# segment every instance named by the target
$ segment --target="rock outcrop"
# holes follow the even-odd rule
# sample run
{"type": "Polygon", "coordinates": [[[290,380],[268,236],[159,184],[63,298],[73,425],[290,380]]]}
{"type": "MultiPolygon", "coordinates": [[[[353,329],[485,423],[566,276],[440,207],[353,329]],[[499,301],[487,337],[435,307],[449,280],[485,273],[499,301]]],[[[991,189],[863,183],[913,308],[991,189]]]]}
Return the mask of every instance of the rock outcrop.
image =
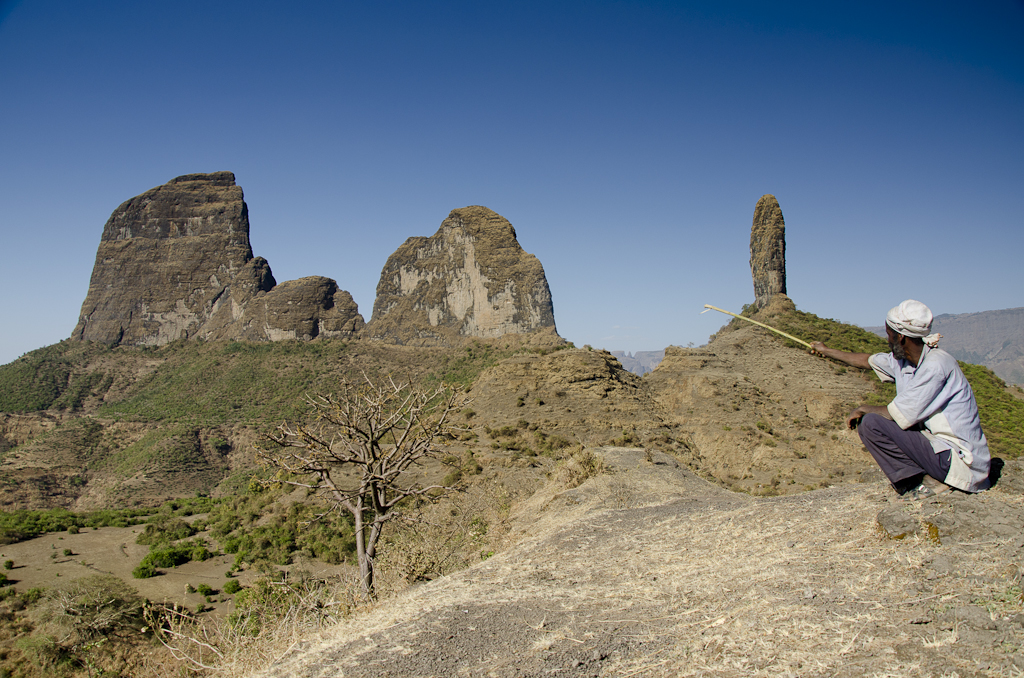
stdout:
{"type": "Polygon", "coordinates": [[[750,243],[750,262],[755,294],[755,303],[758,309],[764,308],[776,293],[786,293],[785,246],[785,224],[782,212],[778,202],[774,195],[766,194],[759,199],[754,212],[750,243]]]}
{"type": "Polygon", "coordinates": [[[246,304],[241,319],[217,330],[212,338],[229,338],[253,340],[268,339],[274,341],[289,339],[309,340],[318,337],[354,337],[365,325],[355,302],[348,291],[339,289],[335,280],[320,276],[309,276],[297,280],[283,282],[265,294],[258,294],[246,304]]]}
{"type": "Polygon", "coordinates": [[[267,260],[253,255],[249,239],[248,209],[232,172],[184,175],[123,203],[111,216],[103,230],[88,293],[72,338],[112,344],[161,345],[180,338],[265,340],[296,339],[355,334],[364,324],[350,295],[328,278],[312,277],[277,285],[267,260]]]}
{"type": "Polygon", "coordinates": [[[372,318],[365,331],[370,338],[408,345],[451,345],[466,337],[497,337],[507,334],[523,334],[541,330],[556,332],[551,295],[542,266],[537,258],[523,250],[516,239],[515,230],[507,220],[486,207],[471,206],[452,211],[434,236],[409,238],[386,262],[378,285],[372,318]]]}

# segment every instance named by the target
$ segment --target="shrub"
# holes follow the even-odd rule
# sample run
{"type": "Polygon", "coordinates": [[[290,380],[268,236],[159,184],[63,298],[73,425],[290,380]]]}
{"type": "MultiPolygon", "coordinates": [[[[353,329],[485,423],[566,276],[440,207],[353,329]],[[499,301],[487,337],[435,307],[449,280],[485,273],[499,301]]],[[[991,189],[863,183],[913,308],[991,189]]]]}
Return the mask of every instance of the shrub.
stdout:
{"type": "Polygon", "coordinates": [[[604,463],[602,458],[581,445],[571,452],[569,458],[560,463],[556,468],[554,473],[557,480],[569,489],[577,487],[590,478],[600,474],[604,471],[604,463]]]}
{"type": "Polygon", "coordinates": [[[195,540],[179,544],[154,546],[132,573],[137,578],[145,578],[155,576],[157,568],[172,568],[190,561],[203,561],[213,556],[203,540],[195,540]]]}
{"type": "Polygon", "coordinates": [[[224,593],[229,594],[235,594],[242,590],[240,583],[235,579],[230,579],[224,584],[223,589],[224,593]]]}
{"type": "Polygon", "coordinates": [[[134,567],[132,574],[134,578],[141,579],[150,578],[157,575],[159,573],[155,566],[151,563],[144,562],[139,564],[135,569],[134,567]]]}
{"type": "Polygon", "coordinates": [[[38,636],[59,639],[56,643],[62,648],[70,650],[94,639],[106,637],[123,629],[141,628],[143,602],[134,589],[115,576],[102,574],[59,582],[45,592],[39,601],[36,632],[38,636]]]}
{"type": "Polygon", "coordinates": [[[142,545],[151,545],[163,543],[168,543],[191,537],[196,533],[196,528],[180,518],[167,515],[161,515],[154,518],[146,525],[144,531],[136,538],[136,543],[142,545]]]}

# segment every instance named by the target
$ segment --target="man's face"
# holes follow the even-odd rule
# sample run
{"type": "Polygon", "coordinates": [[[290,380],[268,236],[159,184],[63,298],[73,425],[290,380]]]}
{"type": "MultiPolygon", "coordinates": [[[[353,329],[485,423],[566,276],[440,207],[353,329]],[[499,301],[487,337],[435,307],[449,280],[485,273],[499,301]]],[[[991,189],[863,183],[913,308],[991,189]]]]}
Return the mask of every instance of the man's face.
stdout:
{"type": "Polygon", "coordinates": [[[905,360],[907,356],[903,347],[899,340],[901,336],[893,331],[890,327],[886,326],[886,330],[888,339],[888,345],[893,357],[899,360],[905,360]]]}

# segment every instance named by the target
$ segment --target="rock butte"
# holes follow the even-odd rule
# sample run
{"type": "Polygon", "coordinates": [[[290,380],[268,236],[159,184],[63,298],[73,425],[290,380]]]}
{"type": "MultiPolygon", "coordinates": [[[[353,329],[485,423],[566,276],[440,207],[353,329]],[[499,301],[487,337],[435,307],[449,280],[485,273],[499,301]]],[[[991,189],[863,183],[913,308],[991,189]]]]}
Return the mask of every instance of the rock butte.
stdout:
{"type": "Polygon", "coordinates": [[[372,322],[367,327],[351,295],[330,278],[311,276],[278,284],[266,259],[254,257],[249,238],[248,209],[232,172],[184,175],[129,200],[116,209],[104,227],[88,291],[72,339],[96,341],[114,345],[162,345],[178,339],[273,341],[325,337],[368,337],[392,343],[420,345],[446,345],[467,338],[543,332],[556,336],[551,296],[540,261],[521,249],[510,222],[487,208],[476,206],[453,210],[434,236],[410,238],[388,260],[380,277],[372,322]]]}
{"type": "Polygon", "coordinates": [[[486,207],[471,206],[452,211],[432,237],[410,237],[387,261],[381,274],[372,318],[365,331],[368,337],[403,344],[447,344],[459,337],[497,337],[507,334],[525,334],[539,330],[556,331],[551,295],[542,266],[536,257],[525,252],[518,243],[514,229],[508,221],[486,207]]]}

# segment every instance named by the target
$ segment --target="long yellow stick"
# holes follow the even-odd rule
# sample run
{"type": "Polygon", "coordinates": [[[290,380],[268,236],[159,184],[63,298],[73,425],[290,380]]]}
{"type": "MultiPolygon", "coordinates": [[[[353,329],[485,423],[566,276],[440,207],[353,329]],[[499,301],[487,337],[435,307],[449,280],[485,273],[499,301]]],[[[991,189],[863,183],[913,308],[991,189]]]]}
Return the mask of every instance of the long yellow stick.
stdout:
{"type": "Polygon", "coordinates": [[[754,324],[769,330],[773,332],[803,345],[810,349],[813,348],[811,344],[779,330],[762,323],[722,309],[708,304],[703,305],[706,310],[701,312],[703,313],[709,310],[714,310],[740,319],[754,324]]]}

